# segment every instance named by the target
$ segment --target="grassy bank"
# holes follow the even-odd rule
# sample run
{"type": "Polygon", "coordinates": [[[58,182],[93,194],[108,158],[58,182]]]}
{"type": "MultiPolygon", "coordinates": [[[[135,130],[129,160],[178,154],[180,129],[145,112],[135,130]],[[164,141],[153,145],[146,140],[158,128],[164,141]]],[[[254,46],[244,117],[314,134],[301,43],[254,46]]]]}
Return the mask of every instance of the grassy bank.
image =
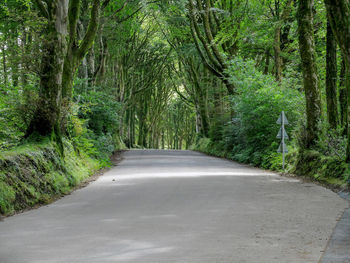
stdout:
{"type": "Polygon", "coordinates": [[[47,138],[39,142],[27,143],[11,150],[0,153],[0,214],[5,215],[10,215],[17,211],[29,208],[39,204],[45,204],[62,195],[69,193],[72,189],[99,169],[106,165],[106,161],[101,161],[88,155],[85,151],[80,149],[75,146],[67,139],[63,139],[64,151],[64,156],[61,155],[57,145],[47,138]]]}
{"type": "MultiPolygon", "coordinates": [[[[319,182],[332,188],[341,189],[349,189],[350,183],[350,166],[339,158],[326,156],[317,151],[299,151],[295,148],[292,148],[287,156],[286,161],[287,163],[285,172],[299,176],[303,176],[315,181],[319,182]]],[[[282,167],[282,155],[272,151],[268,151],[264,153],[260,152],[246,152],[229,148],[231,150],[225,150],[226,146],[222,144],[213,142],[208,138],[200,138],[197,142],[191,149],[208,154],[213,156],[225,158],[243,163],[250,164],[262,168],[279,172],[283,172],[282,167]],[[258,154],[260,157],[258,162],[254,162],[258,154]]]]}

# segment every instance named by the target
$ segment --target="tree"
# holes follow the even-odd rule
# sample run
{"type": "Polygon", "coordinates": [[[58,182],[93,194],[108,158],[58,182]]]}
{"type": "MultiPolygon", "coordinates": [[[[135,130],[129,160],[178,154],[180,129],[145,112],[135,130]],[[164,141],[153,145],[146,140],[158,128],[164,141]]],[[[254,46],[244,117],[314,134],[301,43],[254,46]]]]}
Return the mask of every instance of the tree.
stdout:
{"type": "MultiPolygon", "coordinates": [[[[334,34],[341,49],[342,53],[345,63],[345,70],[347,93],[347,104],[348,108],[350,104],[350,91],[349,79],[350,73],[350,0],[325,0],[327,11],[328,18],[334,34]]],[[[350,132],[348,128],[348,141],[346,161],[350,163],[350,132]]],[[[349,108],[346,113],[349,114],[349,108]]],[[[346,119],[349,120],[349,117],[346,119]]]]}
{"type": "MultiPolygon", "coordinates": [[[[216,14],[213,13],[213,8],[212,1],[208,0],[205,1],[199,0],[194,5],[193,0],[188,0],[190,25],[193,40],[203,62],[210,71],[224,82],[227,88],[228,93],[232,95],[235,91],[235,87],[228,79],[229,77],[226,72],[227,66],[218,44],[215,41],[215,36],[217,31],[220,26],[220,21],[216,14]],[[198,21],[202,21],[203,25],[204,33],[203,33],[198,21]]],[[[236,47],[228,47],[223,44],[220,48],[228,52],[236,49],[236,47]]],[[[229,3],[221,5],[229,5],[233,9],[233,1],[231,0],[229,3]]]]}
{"type": "Polygon", "coordinates": [[[79,44],[77,34],[79,17],[81,13],[81,0],[56,0],[49,2],[38,0],[34,0],[41,14],[47,21],[47,25],[45,29],[46,40],[43,44],[43,53],[41,65],[40,80],[40,98],[36,113],[27,130],[27,137],[33,133],[38,133],[44,136],[54,132],[59,136],[65,128],[65,114],[69,109],[69,104],[72,94],[72,90],[73,78],[79,65],[94,41],[99,23],[100,13],[108,4],[110,0],[93,0],[92,5],[90,18],[87,31],[79,44]],[[66,106],[62,116],[62,105],[66,106]]]}
{"type": "Polygon", "coordinates": [[[299,44],[299,48],[302,65],[303,75],[303,79],[306,103],[306,119],[307,123],[306,130],[306,139],[304,147],[308,149],[315,145],[317,141],[320,132],[319,123],[321,119],[321,103],[318,74],[316,63],[315,44],[314,37],[313,16],[314,0],[300,0],[298,10],[298,24],[299,44]]]}
{"type": "Polygon", "coordinates": [[[279,0],[275,0],[275,10],[273,13],[275,16],[277,20],[275,29],[274,44],[275,65],[276,73],[276,79],[277,81],[281,81],[282,77],[282,65],[283,63],[281,55],[281,42],[282,26],[286,21],[290,15],[291,9],[292,0],[287,0],[284,7],[281,16],[280,13],[279,7],[281,3],[279,0]]]}
{"type": "Polygon", "coordinates": [[[338,111],[337,88],[337,46],[336,41],[331,28],[329,21],[327,23],[327,33],[326,64],[326,90],[327,108],[327,112],[328,122],[331,128],[336,129],[338,124],[338,111]]]}
{"type": "Polygon", "coordinates": [[[61,117],[62,87],[63,68],[68,46],[67,40],[68,36],[68,10],[69,0],[56,0],[46,3],[46,6],[41,0],[37,0],[36,2],[41,13],[47,20],[47,24],[44,33],[46,37],[42,46],[43,53],[41,61],[40,78],[40,90],[39,97],[40,97],[35,115],[30,124],[27,131],[27,136],[28,136],[35,132],[44,136],[54,132],[60,135],[60,126],[59,122],[61,117]]]}

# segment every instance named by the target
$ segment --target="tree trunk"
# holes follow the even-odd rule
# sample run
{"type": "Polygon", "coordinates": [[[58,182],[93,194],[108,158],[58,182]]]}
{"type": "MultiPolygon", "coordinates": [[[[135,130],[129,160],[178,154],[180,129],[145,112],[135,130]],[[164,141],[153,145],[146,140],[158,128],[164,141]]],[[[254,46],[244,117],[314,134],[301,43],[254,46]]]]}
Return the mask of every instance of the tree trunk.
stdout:
{"type": "Polygon", "coordinates": [[[42,46],[43,53],[40,80],[40,97],[36,113],[27,130],[27,136],[35,132],[43,135],[47,135],[54,131],[60,134],[59,130],[65,131],[65,124],[66,114],[69,110],[72,94],[73,79],[80,63],[89,49],[90,49],[97,32],[100,11],[107,5],[109,1],[105,1],[101,8],[101,0],[92,0],[92,5],[89,23],[85,34],[82,40],[78,44],[77,35],[77,27],[80,14],[80,1],[76,0],[59,0],[47,1],[37,0],[36,2],[43,17],[47,18],[47,23],[45,35],[46,38],[42,46]],[[62,111],[62,100],[66,108],[62,111]]]}
{"type": "Polygon", "coordinates": [[[350,111],[350,64],[346,64],[345,82],[346,96],[347,116],[346,131],[345,129],[347,136],[347,141],[346,158],[346,162],[350,163],[350,129],[349,125],[350,115],[349,117],[350,111]]]}
{"type": "Polygon", "coordinates": [[[86,82],[88,79],[88,75],[87,60],[85,56],[84,59],[83,58],[80,68],[79,66],[78,74],[79,78],[84,79],[86,82]]]}
{"type": "Polygon", "coordinates": [[[303,72],[303,78],[306,103],[306,114],[307,120],[305,148],[308,149],[315,145],[317,141],[319,133],[319,122],[321,118],[321,103],[318,77],[316,64],[313,22],[313,16],[314,0],[299,0],[298,19],[299,47],[303,72]]]}
{"type": "Polygon", "coordinates": [[[12,86],[17,87],[19,83],[19,58],[18,54],[19,50],[18,39],[18,35],[17,31],[15,31],[12,36],[13,39],[10,39],[9,43],[10,55],[10,60],[11,74],[12,86]]]}
{"type": "MultiPolygon", "coordinates": [[[[67,113],[70,107],[71,97],[72,99],[73,82],[75,75],[81,61],[79,58],[72,53],[72,50],[68,49],[68,53],[65,59],[64,63],[62,79],[62,95],[64,111],[67,113]]],[[[65,118],[65,115],[61,117],[65,118]]]]}
{"type": "Polygon", "coordinates": [[[87,56],[87,64],[89,84],[91,85],[92,84],[95,71],[95,59],[94,48],[91,48],[88,53],[87,56]]]}
{"type": "Polygon", "coordinates": [[[67,49],[67,26],[68,0],[56,0],[51,6],[49,10],[51,19],[49,19],[46,29],[46,38],[42,45],[43,55],[41,62],[40,87],[39,100],[35,115],[30,124],[27,131],[26,136],[36,133],[45,136],[53,132],[59,133],[59,126],[61,106],[62,81],[64,60],[67,49]]]}
{"type": "Polygon", "coordinates": [[[348,117],[348,113],[347,108],[348,110],[347,101],[347,97],[348,97],[346,85],[346,75],[345,62],[343,58],[341,64],[341,69],[339,79],[340,77],[339,88],[339,94],[340,114],[340,121],[341,125],[344,129],[344,135],[348,134],[347,133],[348,117]]]}
{"type": "Polygon", "coordinates": [[[7,67],[6,56],[6,52],[5,45],[3,45],[1,51],[2,51],[2,55],[3,77],[4,80],[3,81],[5,87],[5,91],[6,89],[8,84],[7,67]]]}
{"type": "Polygon", "coordinates": [[[270,61],[270,50],[271,49],[267,48],[265,54],[266,58],[265,56],[265,61],[264,74],[267,75],[269,71],[270,61]]]}
{"type": "Polygon", "coordinates": [[[202,1],[198,0],[196,2],[196,7],[192,0],[188,0],[189,14],[191,34],[197,50],[204,64],[211,73],[222,80],[225,85],[227,89],[228,94],[234,95],[235,91],[235,85],[229,81],[229,75],[226,71],[228,67],[224,60],[223,56],[220,52],[218,44],[214,42],[215,35],[210,26],[210,15],[213,11],[211,7],[210,1],[206,0],[204,6],[202,1]],[[198,21],[199,20],[203,21],[204,36],[203,34],[198,21]],[[200,15],[202,19],[198,19],[199,15],[200,15]]]}
{"type": "MultiPolygon", "coordinates": [[[[325,0],[328,18],[332,28],[334,34],[341,49],[345,64],[346,85],[347,89],[347,95],[350,95],[349,75],[350,77],[350,4],[349,0],[325,0]]],[[[347,129],[348,134],[348,140],[346,161],[350,163],[350,129],[347,129]]],[[[347,96],[347,114],[350,113],[349,109],[350,103],[350,96],[347,96]]],[[[349,115],[347,119],[349,122],[349,115]]]]}
{"type": "Polygon", "coordinates": [[[275,1],[276,11],[275,9],[276,15],[276,17],[278,20],[275,30],[274,35],[274,46],[275,66],[275,73],[276,81],[281,81],[282,79],[282,72],[283,60],[281,54],[281,42],[282,26],[286,21],[290,15],[291,11],[291,6],[292,0],[288,0],[285,5],[283,9],[281,17],[280,18],[279,11],[279,7],[280,3],[275,1]]]}
{"type": "Polygon", "coordinates": [[[280,46],[281,42],[281,27],[279,22],[279,24],[275,29],[274,46],[275,65],[275,70],[276,70],[275,74],[276,80],[280,82],[282,79],[282,65],[281,50],[280,46]]]}
{"type": "Polygon", "coordinates": [[[25,26],[23,29],[23,34],[21,40],[21,50],[22,54],[21,61],[21,83],[23,87],[24,85],[25,92],[27,89],[26,87],[28,83],[28,78],[26,73],[27,69],[27,64],[26,60],[25,55],[28,51],[28,47],[30,40],[30,35],[25,30],[25,26]]]}
{"type": "Polygon", "coordinates": [[[338,120],[337,85],[337,53],[336,51],[337,45],[330,25],[328,21],[327,26],[327,37],[326,60],[326,89],[327,107],[327,111],[328,121],[331,129],[337,129],[338,120]]]}
{"type": "Polygon", "coordinates": [[[198,125],[200,128],[200,132],[203,136],[208,137],[209,133],[209,120],[208,111],[206,103],[207,99],[206,98],[206,89],[202,87],[202,85],[200,82],[200,69],[196,67],[192,62],[190,65],[190,72],[192,84],[194,88],[195,93],[195,97],[196,111],[200,118],[197,120],[200,120],[200,125],[198,125]]]}
{"type": "Polygon", "coordinates": [[[199,95],[198,93],[199,99],[198,97],[199,106],[199,110],[201,118],[201,122],[202,134],[206,137],[208,137],[209,133],[209,122],[208,111],[207,109],[205,96],[203,93],[203,91],[200,91],[199,95]]]}

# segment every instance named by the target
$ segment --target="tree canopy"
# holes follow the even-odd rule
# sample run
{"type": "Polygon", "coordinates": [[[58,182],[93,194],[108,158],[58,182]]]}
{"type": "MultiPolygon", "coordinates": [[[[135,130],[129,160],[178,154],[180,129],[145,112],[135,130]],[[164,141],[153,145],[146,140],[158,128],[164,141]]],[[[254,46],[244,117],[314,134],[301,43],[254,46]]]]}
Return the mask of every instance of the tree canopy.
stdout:
{"type": "Polygon", "coordinates": [[[281,156],[276,152],[279,142],[276,138],[279,128],[276,121],[281,111],[285,111],[289,120],[288,132],[290,136],[288,161],[290,171],[304,173],[311,171],[318,176],[329,172],[336,177],[349,180],[347,173],[350,160],[349,97],[350,43],[347,39],[350,35],[350,2],[346,0],[328,1],[298,0],[125,0],[9,0],[0,2],[0,150],[5,151],[27,142],[48,136],[59,145],[67,138],[88,152],[103,153],[104,158],[124,144],[129,148],[194,149],[271,169],[281,170],[281,156]],[[313,160],[324,162],[324,170],[316,173],[314,165],[313,160]]]}

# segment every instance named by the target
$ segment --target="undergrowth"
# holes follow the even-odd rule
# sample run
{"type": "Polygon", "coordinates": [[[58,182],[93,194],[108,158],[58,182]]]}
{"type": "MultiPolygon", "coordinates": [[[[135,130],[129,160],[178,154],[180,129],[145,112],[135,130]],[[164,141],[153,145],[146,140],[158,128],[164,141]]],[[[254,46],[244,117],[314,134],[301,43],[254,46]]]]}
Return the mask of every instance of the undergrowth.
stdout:
{"type": "Polygon", "coordinates": [[[282,155],[274,151],[267,152],[263,157],[258,159],[262,162],[254,163],[254,154],[263,155],[260,153],[248,152],[243,149],[237,152],[233,150],[226,151],[224,145],[217,142],[213,142],[208,138],[200,138],[197,142],[191,149],[202,152],[213,156],[225,158],[239,162],[253,165],[262,168],[280,172],[285,172],[307,177],[333,187],[340,188],[348,188],[350,184],[350,165],[337,156],[328,156],[319,151],[313,150],[301,150],[292,143],[289,148],[289,152],[286,156],[286,169],[282,171],[282,155]]]}

